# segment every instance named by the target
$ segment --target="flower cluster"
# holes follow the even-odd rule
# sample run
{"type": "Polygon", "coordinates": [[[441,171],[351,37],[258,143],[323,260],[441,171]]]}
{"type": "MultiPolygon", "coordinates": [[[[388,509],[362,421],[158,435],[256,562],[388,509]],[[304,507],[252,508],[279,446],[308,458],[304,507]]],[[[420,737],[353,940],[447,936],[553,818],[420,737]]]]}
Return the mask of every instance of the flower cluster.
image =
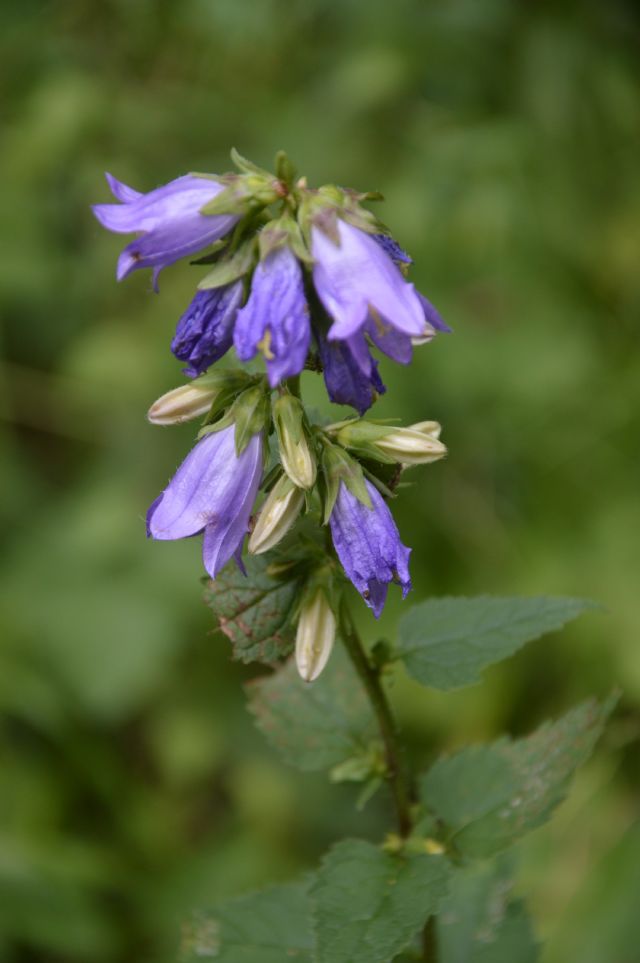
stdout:
{"type": "MultiPolygon", "coordinates": [[[[378,197],[332,186],[313,189],[296,176],[285,154],[277,157],[274,175],[233,154],[239,173],[215,175],[188,174],[143,195],[107,174],[116,203],[94,205],[95,216],[109,231],[137,234],[121,253],[116,271],[119,281],[138,268],[151,267],[156,291],[160,271],[177,260],[204,252],[194,263],[209,267],[177,325],[171,348],[190,381],[159,398],[148,412],[151,422],[165,425],[205,416],[198,442],[147,514],[148,535],[156,539],[176,539],[202,533],[204,566],[213,579],[233,557],[241,568],[245,536],[250,554],[262,554],[281,544],[304,511],[327,523],[341,568],[378,618],[384,606],[390,582],[399,583],[404,597],[410,589],[409,549],[403,545],[387,502],[404,467],[434,461],[446,454],[435,421],[402,428],[361,418],[384,389],[373,349],[404,365],[411,361],[413,347],[449,330],[434,307],[406,278],[411,259],[362,203],[378,197]],[[330,401],[354,407],[358,415],[328,427],[311,423],[299,396],[299,376],[304,369],[322,372],[330,401]],[[241,363],[262,356],[266,373],[227,367],[208,370],[233,348],[241,363]],[[256,515],[260,489],[265,493],[256,515]]],[[[301,675],[311,681],[323,668],[334,640],[339,582],[335,563],[326,556],[310,575],[299,609],[296,656],[301,675]]]]}

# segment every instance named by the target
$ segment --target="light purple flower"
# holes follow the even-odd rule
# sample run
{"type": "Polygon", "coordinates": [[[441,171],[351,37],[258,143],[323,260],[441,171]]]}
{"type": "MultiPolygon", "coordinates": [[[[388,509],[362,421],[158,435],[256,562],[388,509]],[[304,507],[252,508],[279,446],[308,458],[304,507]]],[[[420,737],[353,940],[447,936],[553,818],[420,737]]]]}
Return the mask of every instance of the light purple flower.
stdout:
{"type": "Polygon", "coordinates": [[[254,357],[257,351],[261,350],[265,358],[270,386],[274,387],[282,380],[299,374],[303,369],[309,348],[311,332],[308,306],[305,297],[302,273],[298,260],[288,246],[274,250],[257,267],[253,276],[250,295],[245,305],[238,313],[235,325],[234,342],[239,359],[246,362],[254,357]]]}
{"type": "Polygon", "coordinates": [[[116,233],[136,233],[140,236],[124,248],[118,260],[117,279],[121,280],[136,269],[150,267],[154,268],[154,286],[160,270],[183,257],[193,254],[227,234],[239,218],[234,215],[221,215],[207,216],[200,214],[200,209],[224,189],[222,184],[204,177],[185,175],[145,194],[136,191],[107,174],[107,181],[119,204],[98,204],[93,206],[93,212],[103,226],[116,233]]]}
{"type": "Polygon", "coordinates": [[[372,357],[363,334],[358,333],[343,341],[328,341],[324,335],[318,334],[317,339],[326,388],[332,402],[353,406],[361,415],[369,409],[378,395],[383,394],[386,390],[377,369],[377,363],[372,357]]]}
{"type": "Polygon", "coordinates": [[[196,377],[225,354],[233,342],[233,330],[238,308],[242,300],[243,290],[242,281],[218,288],[198,291],[178,322],[176,333],[171,344],[171,349],[176,358],[189,364],[182,371],[190,377],[196,377]]]}
{"type": "Polygon", "coordinates": [[[424,310],[414,286],[405,279],[397,265],[374,237],[338,218],[336,223],[341,243],[337,246],[320,228],[312,227],[312,253],[314,258],[313,279],[317,293],[333,322],[328,335],[329,339],[346,339],[364,327],[372,310],[396,330],[408,336],[423,337],[426,329],[424,310]]]}
{"type": "Polygon", "coordinates": [[[234,436],[235,425],[221,431],[205,435],[190,452],[164,491],[151,506],[147,515],[147,534],[157,540],[176,540],[204,532],[203,557],[205,568],[213,579],[234,555],[241,566],[242,546],[262,474],[262,433],[255,434],[240,455],[236,456],[234,436]]]}
{"type": "Polygon", "coordinates": [[[329,520],[335,550],[348,577],[378,619],[385,604],[389,582],[394,581],[401,585],[404,599],[411,588],[408,564],[411,550],[402,544],[398,530],[388,507],[379,492],[370,482],[364,480],[373,506],[367,507],[341,482],[336,502],[329,520]]]}
{"type": "Polygon", "coordinates": [[[452,333],[452,329],[446,324],[437,310],[431,302],[423,295],[419,292],[417,292],[419,298],[424,312],[425,321],[430,328],[434,329],[434,333],[438,331],[445,333],[452,333]]]}

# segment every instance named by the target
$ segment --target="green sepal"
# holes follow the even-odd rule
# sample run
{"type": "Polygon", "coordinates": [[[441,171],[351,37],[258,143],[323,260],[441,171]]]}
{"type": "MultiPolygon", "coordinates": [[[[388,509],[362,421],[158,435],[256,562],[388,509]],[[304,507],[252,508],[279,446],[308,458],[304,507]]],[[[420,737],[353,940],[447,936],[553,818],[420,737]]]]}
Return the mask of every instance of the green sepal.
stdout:
{"type": "Polygon", "coordinates": [[[289,186],[293,185],[297,175],[296,169],[287,154],[284,150],[280,150],[276,153],[275,160],[275,169],[276,177],[286,185],[289,186]]]}
{"type": "Polygon", "coordinates": [[[383,778],[386,772],[386,767],[383,746],[379,740],[374,740],[357,753],[351,756],[332,768],[329,774],[330,781],[334,783],[349,782],[363,782],[372,778],[383,778]]]}
{"type": "Polygon", "coordinates": [[[200,209],[202,216],[241,215],[249,213],[253,209],[266,206],[278,200],[282,195],[284,188],[270,173],[248,173],[246,174],[229,174],[219,181],[227,185],[224,190],[219,193],[200,209]]]}
{"type": "Polygon", "coordinates": [[[238,457],[247,446],[253,435],[265,429],[270,419],[269,392],[265,383],[250,388],[241,394],[235,401],[230,413],[235,423],[235,443],[236,453],[238,457]]]}
{"type": "Polygon", "coordinates": [[[251,270],[254,264],[256,253],[255,239],[252,238],[240,245],[237,249],[229,258],[218,261],[211,270],[198,284],[198,290],[208,290],[218,288],[229,284],[241,278],[251,270]]]}
{"type": "Polygon", "coordinates": [[[260,231],[259,240],[260,259],[264,260],[275,250],[287,246],[293,251],[297,258],[308,264],[312,264],[313,260],[304,242],[300,228],[293,216],[287,212],[277,219],[272,220],[260,231]]]}
{"type": "Polygon", "coordinates": [[[237,396],[253,382],[253,377],[241,369],[224,369],[207,373],[197,379],[197,385],[205,388],[210,387],[216,389],[216,393],[209,411],[205,419],[205,425],[211,424],[219,415],[233,403],[237,396]]]}
{"type": "Polygon", "coordinates": [[[269,179],[272,175],[266,170],[259,167],[239,153],[235,147],[231,147],[230,156],[233,163],[241,172],[248,174],[257,174],[269,179]]]}
{"type": "Polygon", "coordinates": [[[218,240],[209,245],[210,248],[209,253],[199,258],[189,261],[190,264],[199,266],[214,263],[218,260],[222,251],[229,246],[229,238],[225,237],[218,240]]]}
{"type": "Polygon", "coordinates": [[[343,482],[355,497],[368,508],[372,507],[370,497],[366,487],[362,468],[358,462],[347,454],[345,450],[325,440],[323,445],[322,468],[326,486],[324,513],[323,522],[327,523],[333,510],[338,495],[340,483],[343,482]]]}

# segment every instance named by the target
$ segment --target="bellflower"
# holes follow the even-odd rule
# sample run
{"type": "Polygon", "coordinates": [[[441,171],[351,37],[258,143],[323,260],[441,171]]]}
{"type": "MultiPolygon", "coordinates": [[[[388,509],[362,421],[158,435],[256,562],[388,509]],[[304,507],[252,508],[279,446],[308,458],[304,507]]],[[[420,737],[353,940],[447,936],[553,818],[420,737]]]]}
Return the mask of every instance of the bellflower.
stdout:
{"type": "Polygon", "coordinates": [[[401,543],[399,533],[390,511],[379,492],[369,481],[364,480],[373,507],[365,506],[341,481],[336,501],[329,520],[335,550],[348,577],[378,618],[385,604],[389,582],[394,581],[402,585],[403,599],[411,588],[408,565],[410,550],[401,543]]]}
{"type": "Polygon", "coordinates": [[[193,448],[163,492],[150,507],[147,516],[147,531],[149,536],[159,540],[173,540],[187,537],[203,532],[203,557],[205,568],[213,579],[233,556],[241,566],[242,546],[262,474],[262,452],[263,444],[261,432],[254,435],[238,457],[235,448],[235,425],[221,431],[207,434],[193,448]]]}
{"type": "Polygon", "coordinates": [[[337,218],[336,227],[340,241],[339,246],[319,228],[312,227],[311,244],[314,261],[313,278],[317,294],[334,323],[327,334],[330,340],[349,338],[365,326],[372,310],[393,328],[407,336],[423,337],[426,329],[424,310],[413,285],[408,282],[393,259],[373,236],[337,218]]]}
{"type": "Polygon", "coordinates": [[[299,374],[304,366],[309,347],[311,331],[308,306],[305,298],[302,273],[298,260],[288,246],[274,250],[257,267],[253,276],[250,295],[245,305],[238,313],[235,326],[234,341],[238,357],[243,361],[249,361],[259,349],[264,354],[270,386],[274,387],[282,380],[299,374]]]}
{"type": "Polygon", "coordinates": [[[232,284],[217,288],[198,291],[178,322],[176,333],[172,341],[171,349],[176,358],[189,364],[183,370],[186,375],[195,378],[226,353],[233,341],[233,330],[238,308],[242,300],[243,286],[241,280],[232,284]]]}
{"type": "Polygon", "coordinates": [[[332,402],[353,406],[361,415],[370,408],[378,395],[383,394],[386,390],[377,369],[377,363],[371,355],[363,335],[359,333],[343,341],[329,341],[320,334],[317,339],[326,388],[332,402]]]}
{"type": "Polygon", "coordinates": [[[93,206],[94,215],[105,228],[116,233],[136,233],[140,236],[124,248],[118,260],[117,279],[121,280],[136,269],[150,267],[154,268],[154,286],[160,270],[183,257],[193,254],[227,234],[239,218],[234,215],[203,216],[199,210],[224,189],[222,184],[204,177],[185,175],[145,194],[136,191],[107,174],[108,183],[119,204],[98,204],[93,206]]]}

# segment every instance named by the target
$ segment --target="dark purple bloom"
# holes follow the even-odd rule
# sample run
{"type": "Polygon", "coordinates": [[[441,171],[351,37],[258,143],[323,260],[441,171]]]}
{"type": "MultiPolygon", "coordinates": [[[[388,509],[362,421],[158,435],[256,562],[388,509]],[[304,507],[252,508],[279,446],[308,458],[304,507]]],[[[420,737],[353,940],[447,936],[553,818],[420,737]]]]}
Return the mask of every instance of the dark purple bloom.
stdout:
{"type": "Polygon", "coordinates": [[[238,281],[230,285],[214,289],[198,291],[178,322],[176,333],[171,344],[171,349],[176,358],[189,364],[182,370],[190,377],[196,377],[226,353],[233,341],[233,330],[238,308],[242,300],[243,288],[242,282],[238,281]]]}
{"type": "Polygon", "coordinates": [[[364,480],[373,506],[367,508],[341,481],[336,502],[329,520],[335,550],[348,577],[378,618],[385,604],[389,582],[394,581],[401,585],[404,599],[411,588],[408,564],[411,550],[401,543],[399,533],[388,506],[371,482],[364,480]]]}
{"type": "Polygon", "coordinates": [[[239,218],[234,215],[207,216],[200,214],[200,209],[224,189],[222,184],[204,177],[185,175],[145,194],[136,191],[107,174],[108,183],[119,204],[98,204],[93,206],[93,212],[103,226],[116,233],[136,233],[141,235],[123,249],[118,261],[117,279],[121,280],[137,268],[150,267],[154,268],[154,285],[160,270],[178,260],[198,251],[227,234],[239,218]]]}
{"type": "Polygon", "coordinates": [[[150,507],[147,517],[147,531],[149,536],[161,540],[175,540],[204,532],[203,547],[204,566],[213,579],[234,555],[240,565],[240,557],[243,543],[262,474],[262,433],[255,434],[238,457],[235,450],[235,425],[221,431],[205,435],[190,452],[164,491],[150,507]]]}
{"type": "Polygon", "coordinates": [[[304,292],[302,273],[298,260],[289,248],[284,247],[275,250],[257,266],[253,276],[250,295],[245,305],[238,313],[235,326],[234,341],[238,357],[245,362],[254,357],[257,351],[261,350],[265,358],[270,386],[274,387],[282,380],[299,374],[303,369],[309,348],[310,338],[310,326],[309,311],[304,292]]]}
{"type": "Polygon", "coordinates": [[[317,339],[326,387],[330,398],[333,402],[353,406],[362,416],[373,403],[378,395],[386,391],[377,369],[377,363],[372,357],[363,334],[358,333],[343,341],[328,341],[325,336],[319,335],[317,339]]]}
{"type": "Polygon", "coordinates": [[[375,311],[388,325],[408,336],[423,337],[426,330],[424,310],[413,286],[404,277],[398,266],[371,235],[339,219],[336,223],[341,243],[337,245],[319,228],[312,228],[312,253],[314,258],[313,279],[317,293],[333,322],[328,335],[330,340],[348,338],[362,329],[366,324],[371,311],[375,311]]]}
{"type": "Polygon", "coordinates": [[[409,254],[403,250],[394,238],[389,235],[379,233],[372,236],[390,257],[396,262],[407,264],[412,264],[413,260],[409,254]]]}

